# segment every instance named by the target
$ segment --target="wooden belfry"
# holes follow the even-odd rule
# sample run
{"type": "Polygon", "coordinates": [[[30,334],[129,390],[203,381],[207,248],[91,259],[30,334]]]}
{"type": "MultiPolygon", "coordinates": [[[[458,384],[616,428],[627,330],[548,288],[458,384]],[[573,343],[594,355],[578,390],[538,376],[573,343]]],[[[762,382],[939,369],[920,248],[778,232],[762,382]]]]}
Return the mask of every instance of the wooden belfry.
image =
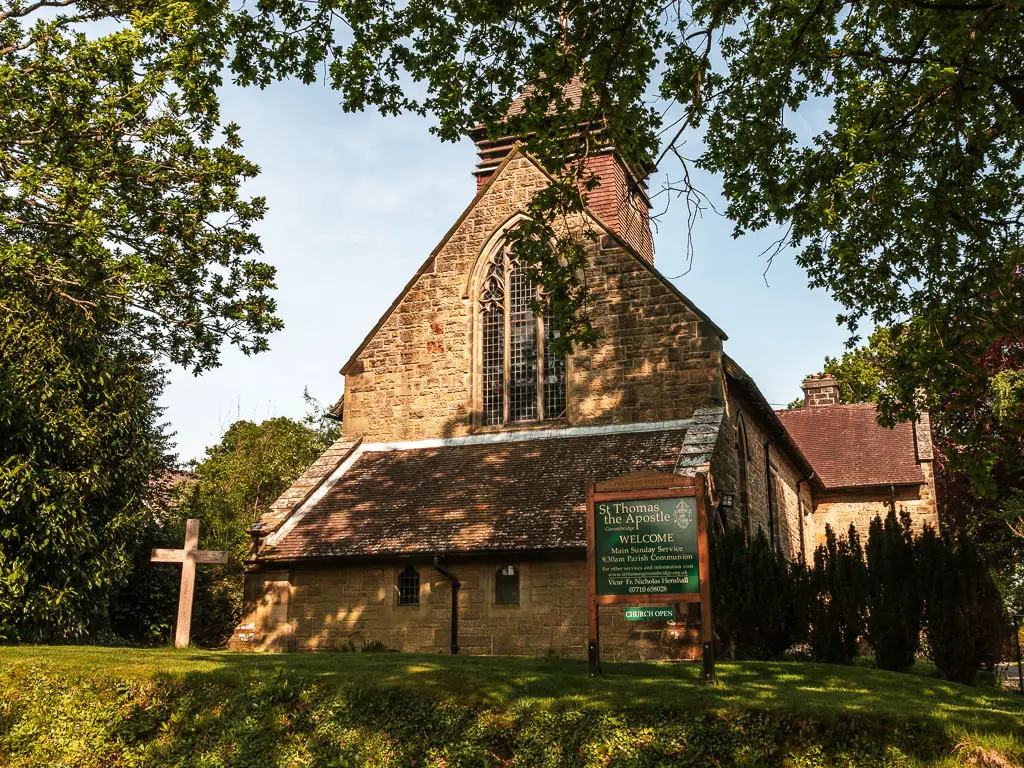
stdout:
{"type": "Polygon", "coordinates": [[[198,549],[199,527],[199,519],[188,519],[186,523],[185,544],[183,549],[152,549],[151,562],[174,563],[182,563],[182,570],[175,638],[175,647],[180,648],[187,648],[189,643],[196,568],[196,563],[213,564],[224,564],[228,562],[228,553],[224,551],[207,551],[198,549]]]}

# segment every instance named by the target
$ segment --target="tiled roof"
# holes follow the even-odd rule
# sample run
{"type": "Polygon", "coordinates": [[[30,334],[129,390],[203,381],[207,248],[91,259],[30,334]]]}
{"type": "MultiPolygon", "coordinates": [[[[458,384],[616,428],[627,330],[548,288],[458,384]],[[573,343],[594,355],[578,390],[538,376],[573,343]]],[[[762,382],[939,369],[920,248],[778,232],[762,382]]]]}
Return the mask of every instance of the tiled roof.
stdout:
{"type": "Polygon", "coordinates": [[[322,455],[295,480],[292,484],[251,527],[251,531],[266,534],[273,532],[300,506],[307,500],[333,471],[347,458],[351,455],[361,442],[361,438],[343,437],[326,449],[322,455]]]}
{"type": "MultiPolygon", "coordinates": [[[[581,78],[576,75],[562,87],[562,97],[573,109],[578,109],[582,103],[583,85],[581,78]]],[[[518,116],[524,112],[526,100],[537,92],[536,85],[530,84],[524,88],[522,93],[513,101],[506,113],[506,117],[518,116]]],[[[553,103],[548,107],[547,114],[554,114],[556,107],[553,103]]]]}
{"type": "Polygon", "coordinates": [[[841,488],[898,484],[920,484],[926,481],[916,457],[913,425],[904,422],[891,429],[878,426],[876,407],[870,403],[844,405],[814,406],[779,411],[778,416],[827,488],[841,488]]]}
{"type": "Polygon", "coordinates": [[[637,471],[674,471],[688,430],[679,428],[641,433],[618,433],[509,442],[463,444],[396,450],[365,450],[310,510],[296,518],[295,526],[260,552],[259,560],[291,560],[303,558],[494,551],[571,549],[585,547],[585,490],[588,480],[602,480],[637,471]]]}

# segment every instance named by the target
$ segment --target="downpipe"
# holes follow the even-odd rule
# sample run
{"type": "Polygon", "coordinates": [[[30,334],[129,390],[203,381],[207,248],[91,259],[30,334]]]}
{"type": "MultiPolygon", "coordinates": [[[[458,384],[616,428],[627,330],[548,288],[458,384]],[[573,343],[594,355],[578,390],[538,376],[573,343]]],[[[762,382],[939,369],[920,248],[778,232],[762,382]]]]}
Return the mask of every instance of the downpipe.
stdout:
{"type": "Polygon", "coordinates": [[[452,655],[457,655],[459,651],[458,638],[458,597],[461,586],[461,583],[457,577],[439,564],[439,557],[435,556],[433,559],[433,568],[441,575],[449,580],[451,584],[452,601],[451,610],[451,642],[450,649],[452,655]]]}

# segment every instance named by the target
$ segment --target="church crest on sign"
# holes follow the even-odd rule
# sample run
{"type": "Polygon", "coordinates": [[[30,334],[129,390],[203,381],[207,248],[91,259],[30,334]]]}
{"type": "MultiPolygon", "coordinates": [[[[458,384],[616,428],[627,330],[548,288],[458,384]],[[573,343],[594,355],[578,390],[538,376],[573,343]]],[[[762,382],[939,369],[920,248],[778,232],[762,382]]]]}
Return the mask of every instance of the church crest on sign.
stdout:
{"type": "Polygon", "coordinates": [[[685,530],[694,522],[695,516],[693,509],[687,504],[685,500],[682,500],[675,506],[673,518],[678,527],[685,530]]]}

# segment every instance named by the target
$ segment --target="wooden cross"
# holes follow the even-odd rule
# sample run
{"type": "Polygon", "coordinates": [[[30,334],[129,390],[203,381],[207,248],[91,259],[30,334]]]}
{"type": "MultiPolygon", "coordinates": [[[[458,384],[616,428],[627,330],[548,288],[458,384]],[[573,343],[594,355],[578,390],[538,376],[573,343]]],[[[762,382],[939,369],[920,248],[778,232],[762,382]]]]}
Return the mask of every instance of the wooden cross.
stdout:
{"type": "Polygon", "coordinates": [[[151,562],[182,563],[182,570],[175,638],[175,646],[179,648],[187,648],[189,644],[190,629],[196,568],[196,563],[213,564],[223,564],[228,562],[228,553],[224,551],[198,550],[199,519],[188,519],[186,523],[185,544],[183,549],[152,549],[151,562]]]}

